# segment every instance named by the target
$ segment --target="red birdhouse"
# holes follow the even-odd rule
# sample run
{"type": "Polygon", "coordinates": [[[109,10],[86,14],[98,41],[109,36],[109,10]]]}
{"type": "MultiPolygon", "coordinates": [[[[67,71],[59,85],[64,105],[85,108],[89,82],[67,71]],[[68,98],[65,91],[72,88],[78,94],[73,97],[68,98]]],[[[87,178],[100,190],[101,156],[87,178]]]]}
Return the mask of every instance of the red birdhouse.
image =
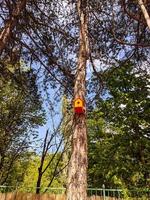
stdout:
{"type": "Polygon", "coordinates": [[[84,105],[83,100],[79,99],[81,98],[76,98],[78,99],[75,99],[74,104],[74,111],[76,114],[80,114],[84,113],[84,105]]]}

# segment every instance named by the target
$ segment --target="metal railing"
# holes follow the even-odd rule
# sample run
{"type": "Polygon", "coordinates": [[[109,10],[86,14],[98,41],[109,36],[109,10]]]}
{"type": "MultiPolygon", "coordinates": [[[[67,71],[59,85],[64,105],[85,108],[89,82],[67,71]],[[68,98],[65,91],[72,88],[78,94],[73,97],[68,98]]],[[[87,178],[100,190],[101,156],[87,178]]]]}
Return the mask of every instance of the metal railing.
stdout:
{"type": "Polygon", "coordinates": [[[108,198],[106,197],[114,197],[118,199],[122,199],[123,197],[123,193],[121,189],[113,189],[99,188],[88,188],[88,191],[87,189],[88,196],[94,196],[92,195],[97,196],[103,197],[104,200],[108,198]]]}
{"type": "MultiPolygon", "coordinates": [[[[103,186],[102,188],[88,188],[87,191],[88,196],[96,196],[100,197],[104,200],[114,199],[119,200],[123,200],[127,199],[134,200],[150,200],[150,189],[144,189],[130,190],[112,189],[108,189],[103,186]]],[[[35,194],[36,188],[34,187],[30,187],[22,188],[15,186],[0,186],[0,194],[4,194],[11,193],[15,194],[16,193],[30,193],[35,194]]],[[[65,194],[66,189],[64,188],[51,188],[41,187],[40,190],[42,194],[46,189],[46,193],[49,194],[65,194]]]]}

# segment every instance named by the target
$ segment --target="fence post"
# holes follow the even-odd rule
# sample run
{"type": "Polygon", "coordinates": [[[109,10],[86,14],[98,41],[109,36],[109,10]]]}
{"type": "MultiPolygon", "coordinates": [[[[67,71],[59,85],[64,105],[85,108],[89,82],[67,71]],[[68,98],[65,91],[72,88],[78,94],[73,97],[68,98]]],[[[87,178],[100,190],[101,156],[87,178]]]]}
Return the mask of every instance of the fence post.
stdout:
{"type": "Polygon", "coordinates": [[[15,187],[14,200],[16,200],[18,191],[18,182],[15,187]]]}
{"type": "Polygon", "coordinates": [[[106,196],[105,189],[105,185],[104,184],[102,185],[103,191],[103,199],[106,200],[106,196]]]}

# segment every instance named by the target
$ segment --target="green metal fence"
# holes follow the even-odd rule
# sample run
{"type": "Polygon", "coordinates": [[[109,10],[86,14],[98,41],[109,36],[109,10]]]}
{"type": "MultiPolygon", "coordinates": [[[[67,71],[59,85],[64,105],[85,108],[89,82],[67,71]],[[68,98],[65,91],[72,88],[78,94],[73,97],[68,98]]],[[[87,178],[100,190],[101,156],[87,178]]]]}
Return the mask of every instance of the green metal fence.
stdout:
{"type": "MultiPolygon", "coordinates": [[[[88,196],[98,196],[102,198],[104,200],[114,199],[119,200],[124,200],[128,199],[133,200],[150,200],[150,189],[144,189],[130,190],[112,189],[108,189],[103,186],[102,188],[88,188],[87,191],[88,196]]],[[[36,189],[37,188],[26,187],[26,189],[12,186],[0,186],[0,193],[6,194],[11,192],[12,193],[22,192],[25,193],[35,193],[36,189]]],[[[41,193],[43,193],[45,191],[50,194],[64,194],[66,190],[65,188],[49,188],[41,187],[41,193]]]]}
{"type": "Polygon", "coordinates": [[[150,200],[150,189],[143,189],[129,190],[125,189],[125,190],[118,189],[114,189],[100,188],[101,189],[97,188],[88,188],[88,196],[92,196],[93,195],[103,197],[104,200],[106,200],[111,197],[115,199],[128,199],[133,200],[131,199],[136,200],[150,200]]]}
{"type": "Polygon", "coordinates": [[[92,195],[97,196],[103,197],[104,200],[108,198],[106,197],[114,197],[118,199],[122,199],[123,197],[123,193],[121,189],[113,189],[99,188],[88,188],[88,192],[87,190],[88,196],[94,196],[92,195]]]}

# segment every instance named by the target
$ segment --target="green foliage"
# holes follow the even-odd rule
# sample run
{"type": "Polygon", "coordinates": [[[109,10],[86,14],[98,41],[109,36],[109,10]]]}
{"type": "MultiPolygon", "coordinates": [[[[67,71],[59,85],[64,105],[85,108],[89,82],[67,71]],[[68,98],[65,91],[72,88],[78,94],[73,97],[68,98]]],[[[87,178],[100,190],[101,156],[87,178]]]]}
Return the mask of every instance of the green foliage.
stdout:
{"type": "MultiPolygon", "coordinates": [[[[29,163],[29,164],[26,170],[23,182],[22,183],[19,187],[19,190],[21,191],[28,192],[26,191],[35,192],[36,190],[36,184],[38,176],[38,168],[40,165],[40,159],[41,159],[39,155],[33,155],[30,160],[29,163]]],[[[52,163],[48,168],[45,173],[44,173],[42,177],[41,188],[41,192],[44,192],[46,188],[50,182],[53,177],[56,163],[59,158],[59,153],[58,153],[52,163]]],[[[53,181],[51,185],[51,187],[57,188],[63,187],[62,184],[62,177],[60,176],[56,176],[53,181]]],[[[43,169],[46,167],[50,159],[52,158],[53,154],[47,154],[44,164],[43,169]]],[[[57,169],[57,172],[59,172],[59,171],[63,165],[61,161],[57,169]]]]}
{"type": "MultiPolygon", "coordinates": [[[[28,169],[30,161],[30,159],[33,154],[32,152],[27,152],[20,154],[17,160],[15,161],[11,167],[11,170],[8,175],[7,182],[6,180],[5,185],[12,186],[12,188],[7,188],[11,190],[13,190],[17,187],[24,181],[24,177],[27,169],[28,169]]],[[[5,173],[7,173],[6,171],[5,173]]],[[[4,172],[3,173],[4,175],[4,172]]]]}
{"type": "Polygon", "coordinates": [[[89,130],[89,184],[93,187],[100,187],[104,182],[107,187],[115,187],[135,189],[136,188],[146,188],[149,184],[149,169],[150,165],[149,158],[150,145],[149,136],[149,117],[148,115],[150,106],[149,87],[149,74],[145,71],[136,69],[130,62],[117,68],[113,68],[102,73],[106,84],[105,90],[107,95],[104,99],[97,100],[97,112],[92,112],[88,122],[89,130]]]}
{"type": "Polygon", "coordinates": [[[38,89],[36,83],[36,76],[33,70],[27,71],[21,71],[17,69],[14,72],[14,77],[12,77],[8,71],[4,69],[0,77],[0,111],[1,109],[0,116],[0,138],[1,136],[0,145],[0,183],[2,184],[7,183],[7,180],[9,180],[9,185],[11,182],[9,179],[13,170],[12,165],[17,165],[17,161],[22,153],[30,146],[30,142],[31,138],[37,135],[34,130],[40,125],[44,124],[45,120],[45,116],[44,112],[42,108],[42,101],[40,96],[38,93],[38,89]],[[7,76],[4,79],[4,74],[7,76]]]}

